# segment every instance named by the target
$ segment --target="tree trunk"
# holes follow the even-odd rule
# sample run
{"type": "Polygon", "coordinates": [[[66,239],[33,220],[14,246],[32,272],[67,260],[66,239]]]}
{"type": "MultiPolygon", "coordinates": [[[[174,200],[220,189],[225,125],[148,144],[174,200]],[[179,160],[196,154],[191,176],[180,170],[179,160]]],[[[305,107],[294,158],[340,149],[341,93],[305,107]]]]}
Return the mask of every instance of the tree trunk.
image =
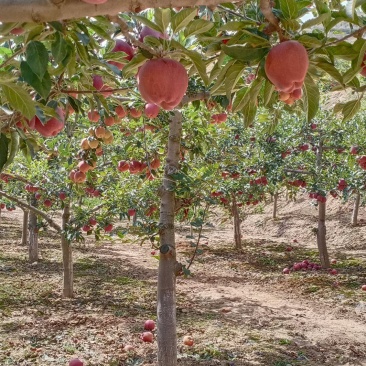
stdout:
{"type": "Polygon", "coordinates": [[[278,198],[279,194],[276,192],[275,194],[274,192],[273,199],[273,216],[272,214],[273,219],[276,219],[277,217],[277,206],[278,198]]]}
{"type": "Polygon", "coordinates": [[[354,204],[354,206],[351,219],[351,224],[354,226],[356,226],[358,222],[358,216],[360,201],[361,196],[359,191],[357,191],[356,194],[356,198],[354,204]]]}
{"type": "Polygon", "coordinates": [[[321,264],[323,268],[329,268],[330,266],[329,256],[328,254],[326,242],[326,227],[325,223],[326,213],[326,203],[318,202],[318,225],[317,238],[317,242],[319,253],[321,264]]]}
{"type": "Polygon", "coordinates": [[[235,249],[239,250],[242,249],[241,235],[240,224],[240,219],[238,209],[236,202],[235,195],[233,195],[232,198],[232,211],[234,223],[234,233],[235,249]]]}
{"type": "Polygon", "coordinates": [[[138,12],[145,9],[152,8],[158,8],[189,7],[200,5],[218,5],[223,0],[210,0],[209,3],[205,0],[145,0],[137,2],[132,1],[110,0],[102,4],[94,5],[78,0],[5,0],[0,1],[0,22],[36,22],[40,23],[50,21],[88,17],[103,15],[115,15],[121,12],[138,12]]]}
{"type": "Polygon", "coordinates": [[[21,245],[27,245],[28,227],[29,211],[27,210],[23,210],[23,219],[22,230],[22,234],[21,245]]]}
{"type": "Polygon", "coordinates": [[[160,218],[159,226],[160,228],[160,257],[158,275],[157,309],[158,329],[157,339],[158,343],[158,366],[177,366],[177,346],[176,323],[176,277],[175,273],[176,261],[174,223],[175,209],[175,191],[174,193],[175,181],[172,175],[177,172],[179,168],[179,162],[180,142],[182,131],[182,116],[179,111],[175,111],[170,123],[169,132],[168,149],[166,163],[162,185],[160,192],[161,197],[160,218]]]}
{"type": "Polygon", "coordinates": [[[39,261],[38,237],[37,218],[37,216],[34,212],[30,212],[29,215],[29,219],[28,230],[29,234],[28,238],[29,256],[29,260],[31,263],[39,261]]]}
{"type": "Polygon", "coordinates": [[[69,203],[65,203],[62,216],[62,222],[61,243],[63,263],[63,297],[67,298],[71,298],[74,296],[73,285],[73,269],[72,248],[70,243],[67,239],[65,234],[65,230],[69,221],[70,217],[70,207],[69,203]]]}

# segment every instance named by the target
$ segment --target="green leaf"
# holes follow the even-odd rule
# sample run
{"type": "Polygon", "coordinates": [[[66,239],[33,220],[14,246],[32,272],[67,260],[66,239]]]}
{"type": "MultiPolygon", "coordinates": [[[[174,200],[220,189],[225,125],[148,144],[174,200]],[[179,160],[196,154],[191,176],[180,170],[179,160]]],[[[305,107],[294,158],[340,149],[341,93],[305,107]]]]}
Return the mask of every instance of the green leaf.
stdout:
{"type": "Polygon", "coordinates": [[[234,45],[232,46],[222,45],[222,50],[229,56],[237,60],[244,62],[248,62],[257,63],[262,59],[263,59],[268,52],[270,48],[256,48],[244,45],[234,45]]]}
{"type": "Polygon", "coordinates": [[[6,136],[5,134],[0,133],[0,172],[1,172],[7,160],[8,155],[9,141],[10,141],[6,136]]]}
{"type": "Polygon", "coordinates": [[[171,20],[171,26],[174,33],[178,32],[183,29],[194,19],[197,14],[197,9],[195,8],[188,8],[180,11],[174,15],[173,16],[171,20]]]}
{"type": "Polygon", "coordinates": [[[255,103],[257,102],[257,98],[263,84],[263,78],[258,76],[257,77],[252,83],[250,87],[251,88],[244,88],[238,92],[236,94],[233,102],[233,106],[232,108],[233,112],[235,112],[243,108],[249,103],[255,103]],[[245,93],[242,91],[243,89],[248,91],[245,93]]]}
{"type": "Polygon", "coordinates": [[[306,47],[309,48],[319,48],[323,46],[323,42],[317,38],[313,36],[305,35],[301,35],[297,40],[306,47]]]}
{"type": "Polygon", "coordinates": [[[257,106],[256,103],[254,103],[250,101],[250,102],[247,103],[242,110],[244,122],[244,126],[247,127],[252,124],[255,118],[257,110],[257,106]]]}
{"type": "Polygon", "coordinates": [[[314,27],[314,26],[322,23],[325,21],[329,21],[331,18],[331,13],[325,13],[315,18],[312,18],[304,22],[302,26],[302,29],[310,28],[314,27]]]}
{"type": "Polygon", "coordinates": [[[155,8],[154,13],[154,15],[155,23],[159,26],[161,34],[162,33],[164,33],[168,27],[169,24],[171,20],[171,9],[169,8],[155,8]]]}
{"type": "Polygon", "coordinates": [[[343,84],[343,78],[342,76],[336,68],[330,63],[324,60],[320,60],[322,61],[316,63],[317,66],[327,73],[334,79],[338,81],[339,83],[343,84]]]}
{"type": "Polygon", "coordinates": [[[137,20],[143,24],[157,31],[161,32],[161,31],[160,27],[145,17],[137,15],[134,15],[131,17],[137,20]]]}
{"type": "Polygon", "coordinates": [[[231,60],[223,67],[221,69],[220,73],[216,76],[216,80],[210,91],[212,95],[216,90],[218,90],[220,87],[224,82],[224,80],[226,73],[231,66],[237,62],[235,60],[231,60]]]}
{"type": "Polygon", "coordinates": [[[44,25],[38,25],[34,27],[27,33],[26,38],[24,42],[26,44],[28,43],[40,35],[44,30],[44,25]]]}
{"type": "Polygon", "coordinates": [[[55,36],[55,41],[52,43],[51,47],[51,51],[54,58],[57,63],[60,64],[69,56],[71,47],[64,39],[58,31],[55,36]]]}
{"type": "Polygon", "coordinates": [[[13,161],[19,149],[19,144],[20,138],[19,133],[15,130],[13,131],[11,131],[10,137],[10,141],[8,150],[8,154],[7,159],[5,163],[2,167],[2,169],[6,169],[13,161]]]}
{"type": "Polygon", "coordinates": [[[361,103],[359,99],[355,100],[353,100],[346,103],[344,105],[342,110],[343,118],[342,122],[344,122],[350,119],[355,116],[358,111],[359,111],[361,107],[361,103]]]}
{"type": "Polygon", "coordinates": [[[36,112],[34,103],[32,99],[28,93],[22,88],[20,86],[13,83],[1,83],[2,89],[7,100],[12,108],[20,112],[24,116],[29,119],[30,119],[34,116],[36,112]]]}
{"type": "Polygon", "coordinates": [[[256,24],[256,22],[252,21],[231,21],[224,24],[218,29],[221,31],[232,31],[245,30],[245,27],[251,26],[255,26],[256,24]]]}
{"type": "Polygon", "coordinates": [[[280,8],[282,12],[283,17],[286,19],[296,19],[298,14],[297,5],[295,0],[278,0],[280,8]]]}
{"type": "Polygon", "coordinates": [[[198,73],[204,82],[206,86],[210,83],[209,82],[206,70],[206,66],[201,56],[198,52],[194,51],[190,51],[186,50],[184,53],[188,56],[193,63],[198,73]]]}
{"type": "Polygon", "coordinates": [[[310,75],[307,75],[304,82],[303,90],[304,94],[303,96],[304,106],[304,110],[306,114],[306,118],[308,123],[314,118],[317,112],[319,107],[319,103],[320,95],[319,90],[317,86],[314,82],[310,75]]]}
{"type": "Polygon", "coordinates": [[[146,61],[147,59],[144,55],[140,54],[138,54],[134,57],[133,57],[131,61],[130,61],[123,67],[122,72],[123,76],[126,77],[130,77],[136,75],[137,72],[139,67],[143,65],[146,61]]]}
{"type": "Polygon", "coordinates": [[[38,41],[31,41],[28,45],[26,51],[26,61],[30,68],[33,72],[35,74],[41,79],[43,78],[47,71],[47,67],[49,59],[48,55],[48,51],[42,43],[38,41]]]}
{"type": "Polygon", "coordinates": [[[185,37],[187,38],[191,36],[199,34],[204,33],[210,30],[214,25],[212,22],[202,19],[197,19],[190,22],[185,29],[184,32],[185,37]]]}
{"type": "Polygon", "coordinates": [[[357,69],[352,68],[348,70],[343,74],[343,80],[342,84],[349,84],[359,73],[360,72],[360,68],[355,68],[357,69]]]}
{"type": "Polygon", "coordinates": [[[358,56],[353,60],[352,64],[353,68],[358,69],[360,69],[363,62],[363,58],[365,54],[366,50],[366,40],[364,39],[357,39],[353,44],[353,48],[357,53],[358,51],[358,56]]]}
{"type": "Polygon", "coordinates": [[[240,63],[236,62],[231,68],[229,68],[225,76],[225,84],[226,96],[230,101],[231,97],[232,92],[243,73],[245,69],[244,65],[240,63]]]}
{"type": "Polygon", "coordinates": [[[265,80],[265,82],[263,100],[264,105],[267,106],[269,102],[271,99],[273,93],[275,89],[275,87],[269,80],[265,80]]]}
{"type": "Polygon", "coordinates": [[[20,67],[23,79],[39,93],[42,98],[46,99],[50,93],[52,84],[51,79],[47,71],[44,75],[42,79],[41,79],[34,73],[26,61],[22,61],[20,67]]]}
{"type": "Polygon", "coordinates": [[[326,50],[334,56],[337,57],[341,58],[345,60],[352,60],[359,56],[359,53],[355,50],[353,49],[352,44],[350,44],[346,42],[342,42],[335,46],[331,46],[326,48],[326,50]]]}

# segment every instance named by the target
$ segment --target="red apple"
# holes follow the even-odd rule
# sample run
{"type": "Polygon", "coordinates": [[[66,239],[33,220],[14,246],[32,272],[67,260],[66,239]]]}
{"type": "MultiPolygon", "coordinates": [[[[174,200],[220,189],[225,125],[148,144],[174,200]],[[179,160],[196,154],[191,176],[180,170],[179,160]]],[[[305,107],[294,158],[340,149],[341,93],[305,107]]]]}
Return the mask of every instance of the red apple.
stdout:
{"type": "Polygon", "coordinates": [[[87,232],[91,230],[91,227],[88,225],[83,225],[82,230],[85,232],[87,232]]]}
{"type": "Polygon", "coordinates": [[[52,206],[52,201],[48,199],[47,199],[45,200],[44,200],[43,204],[45,205],[43,206],[50,207],[52,206]]]}
{"type": "Polygon", "coordinates": [[[59,199],[63,201],[64,200],[65,200],[67,196],[65,192],[61,191],[60,193],[59,191],[59,199]]]}
{"type": "Polygon", "coordinates": [[[155,104],[151,103],[147,103],[145,106],[144,112],[147,118],[151,118],[149,119],[155,118],[157,117],[160,111],[160,107],[155,104]]]}
{"type": "Polygon", "coordinates": [[[97,220],[94,218],[90,218],[89,220],[89,224],[93,226],[95,226],[97,224],[97,220]]]}
{"type": "Polygon", "coordinates": [[[126,161],[122,160],[118,162],[118,164],[117,169],[121,172],[123,172],[129,170],[129,163],[126,161]]]}
{"type": "Polygon", "coordinates": [[[140,42],[144,42],[143,41],[146,36],[151,36],[156,38],[167,39],[167,35],[162,34],[162,33],[147,26],[143,26],[142,30],[141,30],[139,38],[140,42]]]}
{"type": "Polygon", "coordinates": [[[358,149],[359,150],[358,146],[352,146],[350,149],[350,154],[355,155],[359,154],[358,153],[358,149]]]}
{"type": "Polygon", "coordinates": [[[131,216],[135,216],[136,212],[136,210],[134,209],[128,209],[128,216],[133,217],[131,216]]]}
{"type": "Polygon", "coordinates": [[[290,269],[288,268],[284,268],[282,272],[284,274],[289,274],[290,273],[290,269]]]}
{"type": "Polygon", "coordinates": [[[366,291],[366,284],[364,285],[362,285],[361,289],[364,291],[366,291]]]}
{"type": "Polygon", "coordinates": [[[155,322],[152,320],[147,320],[144,324],[144,329],[148,331],[151,331],[155,329],[155,322]]]}
{"type": "Polygon", "coordinates": [[[116,113],[118,117],[123,118],[127,116],[127,111],[122,105],[118,105],[115,109],[115,113],[116,113]]]}
{"type": "Polygon", "coordinates": [[[113,228],[113,225],[111,224],[107,224],[104,228],[105,232],[111,232],[113,228]]]}
{"type": "Polygon", "coordinates": [[[194,342],[193,338],[192,337],[187,335],[188,336],[184,336],[183,339],[183,344],[189,347],[193,346],[194,342]]]}
{"type": "Polygon", "coordinates": [[[97,90],[101,90],[104,85],[103,79],[102,76],[98,75],[93,75],[93,87],[97,90]]]}
{"type": "Polygon", "coordinates": [[[152,333],[149,331],[147,332],[143,332],[140,337],[143,342],[147,342],[151,343],[153,342],[153,338],[154,338],[152,333]]]}
{"type": "Polygon", "coordinates": [[[79,359],[77,358],[73,358],[75,359],[71,359],[69,362],[69,366],[84,366],[83,362],[79,359]]]}

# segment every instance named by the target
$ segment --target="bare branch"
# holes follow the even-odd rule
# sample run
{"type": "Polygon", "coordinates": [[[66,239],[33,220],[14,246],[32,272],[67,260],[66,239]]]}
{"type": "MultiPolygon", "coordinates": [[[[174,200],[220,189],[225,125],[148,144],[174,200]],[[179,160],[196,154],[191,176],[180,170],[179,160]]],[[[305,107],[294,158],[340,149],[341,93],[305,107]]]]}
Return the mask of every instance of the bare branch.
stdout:
{"type": "Polygon", "coordinates": [[[357,37],[362,37],[363,34],[366,30],[366,26],[364,26],[345,36],[341,38],[334,41],[328,43],[323,46],[326,47],[335,44],[339,43],[349,38],[354,37],[359,38],[357,37]]]}

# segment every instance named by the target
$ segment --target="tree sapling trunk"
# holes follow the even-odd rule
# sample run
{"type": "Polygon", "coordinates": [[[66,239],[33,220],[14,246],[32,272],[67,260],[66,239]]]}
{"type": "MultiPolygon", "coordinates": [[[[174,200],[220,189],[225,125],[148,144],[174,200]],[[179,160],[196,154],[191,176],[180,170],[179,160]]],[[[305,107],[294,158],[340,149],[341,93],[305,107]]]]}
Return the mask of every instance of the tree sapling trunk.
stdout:
{"type": "Polygon", "coordinates": [[[23,217],[22,230],[22,234],[21,245],[27,246],[28,231],[28,227],[29,211],[25,209],[23,211],[23,217]]]}
{"type": "Polygon", "coordinates": [[[242,249],[241,235],[240,224],[240,218],[238,209],[235,196],[233,193],[232,198],[232,210],[234,225],[234,234],[235,248],[238,250],[242,249]]]}
{"type": "Polygon", "coordinates": [[[175,210],[175,181],[173,175],[179,170],[180,142],[182,131],[182,114],[176,110],[170,122],[169,133],[168,148],[163,180],[160,192],[161,200],[159,229],[160,227],[160,257],[158,275],[157,309],[158,331],[157,337],[158,345],[158,366],[177,366],[177,346],[176,323],[176,263],[175,240],[174,224],[175,210]]]}
{"type": "Polygon", "coordinates": [[[73,285],[73,269],[72,248],[70,242],[67,238],[65,231],[69,222],[70,216],[70,207],[69,203],[65,203],[62,216],[62,224],[61,241],[63,264],[63,297],[67,298],[71,298],[74,296],[73,285]]]}
{"type": "Polygon", "coordinates": [[[358,222],[358,215],[360,203],[360,200],[361,196],[359,191],[357,191],[353,209],[352,213],[351,222],[352,226],[356,226],[358,222]]]}

